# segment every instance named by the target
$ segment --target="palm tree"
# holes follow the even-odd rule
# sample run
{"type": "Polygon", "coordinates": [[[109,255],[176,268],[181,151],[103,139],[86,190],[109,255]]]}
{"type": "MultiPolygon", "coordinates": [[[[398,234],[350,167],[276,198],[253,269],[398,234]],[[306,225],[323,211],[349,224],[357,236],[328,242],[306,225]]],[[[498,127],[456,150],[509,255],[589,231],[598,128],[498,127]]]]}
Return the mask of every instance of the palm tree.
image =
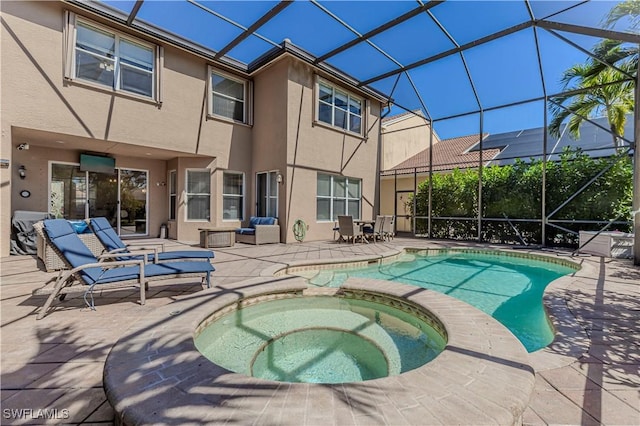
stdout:
{"type": "MultiPolygon", "coordinates": [[[[549,108],[553,117],[548,129],[552,135],[559,137],[563,122],[569,117],[568,127],[572,136],[579,137],[579,127],[583,121],[582,117],[589,117],[603,115],[607,117],[610,128],[613,133],[613,145],[618,147],[618,135],[623,136],[626,116],[634,110],[634,91],[633,80],[628,77],[637,73],[639,52],[638,45],[627,45],[620,41],[605,39],[593,47],[593,54],[602,60],[589,59],[585,64],[575,65],[564,72],[562,80],[565,91],[580,89],[591,89],[578,94],[562,95],[553,98],[549,108]]],[[[640,26],[640,0],[626,0],[614,6],[603,20],[602,24],[606,28],[611,28],[623,18],[628,17],[631,21],[630,29],[635,32],[640,26]]]]}
{"type": "MultiPolygon", "coordinates": [[[[626,79],[623,73],[607,66],[598,73],[593,72],[594,61],[590,61],[585,64],[575,65],[564,72],[562,80],[564,91],[573,91],[581,89],[581,92],[557,96],[553,98],[549,108],[553,118],[549,126],[549,132],[556,137],[560,137],[563,122],[568,118],[568,128],[572,136],[579,139],[580,133],[579,129],[584,118],[603,115],[607,117],[612,135],[614,147],[618,148],[618,135],[623,136],[627,115],[633,111],[634,95],[633,81],[626,79]]],[[[621,68],[626,72],[628,65],[624,63],[621,68]]]]}
{"type": "Polygon", "coordinates": [[[611,9],[603,21],[603,26],[606,28],[611,28],[619,21],[623,18],[628,17],[631,21],[631,29],[634,30],[640,28],[640,0],[626,0],[619,3],[611,9]]]}

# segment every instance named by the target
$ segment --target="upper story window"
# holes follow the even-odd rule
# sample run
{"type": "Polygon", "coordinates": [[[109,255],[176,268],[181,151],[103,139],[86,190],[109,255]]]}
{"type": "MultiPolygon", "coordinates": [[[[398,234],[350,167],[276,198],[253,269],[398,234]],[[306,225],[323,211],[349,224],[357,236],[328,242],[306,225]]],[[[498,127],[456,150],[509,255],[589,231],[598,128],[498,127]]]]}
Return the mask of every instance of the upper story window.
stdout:
{"type": "Polygon", "coordinates": [[[248,123],[248,110],[247,106],[248,90],[248,82],[233,77],[215,70],[211,69],[210,76],[211,76],[210,85],[211,89],[210,94],[210,114],[226,118],[243,123],[248,123]]]}
{"type": "Polygon", "coordinates": [[[318,97],[317,120],[348,131],[360,134],[362,133],[362,114],[364,102],[361,98],[356,97],[342,90],[323,80],[319,80],[318,85],[318,97]]]}
{"type": "Polygon", "coordinates": [[[78,19],[75,25],[75,39],[73,61],[74,65],[72,78],[85,80],[109,87],[115,90],[127,92],[148,97],[154,97],[155,61],[155,47],[134,39],[78,19]]]}

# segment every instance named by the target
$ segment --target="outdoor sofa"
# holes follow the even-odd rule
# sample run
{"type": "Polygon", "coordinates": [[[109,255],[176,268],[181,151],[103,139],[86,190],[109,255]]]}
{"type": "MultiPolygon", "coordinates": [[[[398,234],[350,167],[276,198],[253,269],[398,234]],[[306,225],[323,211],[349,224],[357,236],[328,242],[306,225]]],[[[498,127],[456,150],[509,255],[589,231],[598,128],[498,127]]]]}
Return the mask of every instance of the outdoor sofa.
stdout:
{"type": "Polygon", "coordinates": [[[269,217],[258,217],[252,216],[249,221],[247,227],[244,227],[236,229],[236,242],[241,243],[256,244],[256,245],[268,243],[280,243],[280,227],[277,218],[269,217]]]}

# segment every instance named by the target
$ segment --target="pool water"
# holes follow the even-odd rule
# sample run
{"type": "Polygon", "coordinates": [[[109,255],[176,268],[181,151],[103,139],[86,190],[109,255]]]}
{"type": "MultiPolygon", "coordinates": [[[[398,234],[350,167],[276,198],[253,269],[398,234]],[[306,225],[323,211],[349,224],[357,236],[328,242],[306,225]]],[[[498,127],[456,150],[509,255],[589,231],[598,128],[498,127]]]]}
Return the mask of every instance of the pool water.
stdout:
{"type": "Polygon", "coordinates": [[[543,291],[550,282],[562,276],[575,272],[575,268],[540,260],[494,254],[483,254],[450,251],[439,255],[428,255],[408,254],[401,257],[399,261],[384,265],[374,265],[359,269],[323,270],[309,280],[311,284],[333,287],[338,287],[350,276],[394,281],[437,291],[466,302],[489,314],[506,326],[523,344],[530,353],[546,346],[553,341],[554,333],[543,306],[543,291]]]}
{"type": "Polygon", "coordinates": [[[266,301],[235,310],[216,318],[195,336],[195,345],[206,358],[231,371],[275,381],[318,383],[344,383],[368,380],[394,375],[417,368],[434,359],[445,347],[447,339],[424,320],[401,309],[373,301],[329,296],[299,296],[266,301]]]}

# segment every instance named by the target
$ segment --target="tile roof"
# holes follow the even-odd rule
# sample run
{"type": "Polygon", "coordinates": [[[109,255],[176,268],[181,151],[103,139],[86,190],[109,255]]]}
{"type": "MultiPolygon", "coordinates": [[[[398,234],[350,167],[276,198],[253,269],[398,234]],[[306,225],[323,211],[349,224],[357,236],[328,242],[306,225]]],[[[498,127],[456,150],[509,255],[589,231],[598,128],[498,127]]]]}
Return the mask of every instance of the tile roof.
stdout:
{"type": "Polygon", "coordinates": [[[394,115],[385,117],[382,119],[382,123],[387,123],[391,121],[401,121],[402,119],[417,115],[424,117],[424,115],[420,109],[417,110],[404,112],[399,114],[394,115]]]}
{"type": "MultiPolygon", "coordinates": [[[[476,167],[480,156],[478,151],[466,152],[470,147],[479,142],[479,134],[465,136],[443,140],[433,145],[433,171],[445,171],[452,170],[456,168],[462,169],[476,167]]],[[[418,173],[428,172],[429,156],[429,148],[428,148],[411,157],[382,174],[390,174],[389,171],[408,172],[413,172],[413,168],[417,168],[418,173]]],[[[483,159],[486,164],[501,151],[495,147],[494,149],[485,149],[483,152],[483,159]]]]}

